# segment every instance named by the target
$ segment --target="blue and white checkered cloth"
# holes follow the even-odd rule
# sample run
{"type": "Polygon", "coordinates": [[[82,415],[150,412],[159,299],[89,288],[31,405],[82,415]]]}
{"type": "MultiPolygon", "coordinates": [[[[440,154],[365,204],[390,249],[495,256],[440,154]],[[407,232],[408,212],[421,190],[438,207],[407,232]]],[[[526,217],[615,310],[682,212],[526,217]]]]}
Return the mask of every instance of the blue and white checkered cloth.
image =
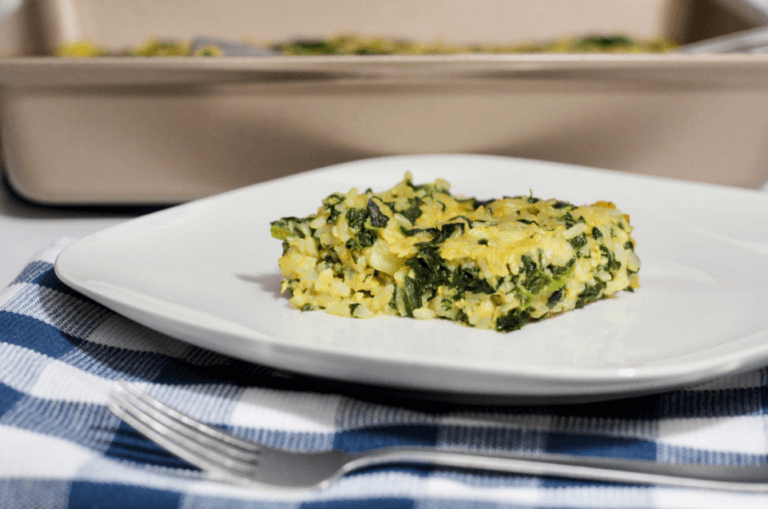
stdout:
{"type": "Polygon", "coordinates": [[[765,464],[768,460],[768,368],[684,390],[631,400],[570,406],[484,407],[417,401],[402,405],[320,390],[295,377],[194,347],[142,327],[72,291],[56,278],[52,264],[64,241],[38,256],[0,296],[0,507],[4,509],[53,508],[307,508],[448,507],[591,508],[614,507],[649,508],[768,508],[768,496],[698,490],[606,484],[413,466],[380,467],[348,475],[325,491],[292,495],[262,492],[215,483],[195,468],[156,447],[110,413],[104,403],[116,380],[128,380],[181,411],[250,439],[275,447],[299,450],[359,450],[397,444],[418,444],[437,448],[496,449],[637,458],[661,462],[684,462],[728,465],[765,464]]]}

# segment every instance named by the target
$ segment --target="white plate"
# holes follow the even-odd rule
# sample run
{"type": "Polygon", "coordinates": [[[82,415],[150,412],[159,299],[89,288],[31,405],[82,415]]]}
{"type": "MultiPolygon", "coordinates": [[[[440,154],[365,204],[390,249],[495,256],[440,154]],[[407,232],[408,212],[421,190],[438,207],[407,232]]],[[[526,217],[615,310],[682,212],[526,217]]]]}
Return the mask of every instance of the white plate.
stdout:
{"type": "Polygon", "coordinates": [[[336,380],[448,395],[537,401],[612,398],[663,390],[768,364],[768,256],[746,246],[748,242],[768,244],[768,198],[758,192],[651,178],[542,162],[488,156],[440,155],[381,158],[347,163],[233,191],[135,219],[80,240],[63,251],[56,262],[56,272],[64,282],[97,301],[145,325],[195,345],[265,365],[336,380]],[[421,321],[407,318],[345,319],[318,312],[303,313],[291,308],[279,291],[281,242],[270,237],[269,222],[287,215],[300,216],[314,213],[325,195],[351,188],[385,190],[400,180],[409,169],[418,183],[446,177],[455,193],[485,198],[525,194],[566,200],[578,204],[610,199],[631,218],[641,263],[641,289],[505,334],[468,328],[446,321],[421,321]]]}

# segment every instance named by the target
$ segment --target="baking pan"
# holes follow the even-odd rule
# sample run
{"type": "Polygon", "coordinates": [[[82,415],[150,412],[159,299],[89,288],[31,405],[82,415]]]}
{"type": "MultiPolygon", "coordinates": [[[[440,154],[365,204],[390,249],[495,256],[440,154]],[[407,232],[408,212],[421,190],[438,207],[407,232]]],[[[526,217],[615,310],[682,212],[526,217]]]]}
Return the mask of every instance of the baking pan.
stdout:
{"type": "Polygon", "coordinates": [[[758,187],[768,179],[768,57],[762,55],[474,54],[405,56],[301,56],[178,58],[109,57],[70,59],[49,56],[58,43],[84,38],[113,50],[139,45],[154,36],[186,41],[200,35],[258,42],[321,38],[344,32],[416,40],[461,43],[519,43],[598,34],[621,34],[638,38],[667,37],[685,43],[757,26],[764,21],[715,1],[636,0],[460,1],[306,1],[228,0],[214,4],[197,0],[180,3],[167,0],[121,2],[100,0],[28,1],[7,20],[0,35],[0,128],[7,179],[20,195],[39,203],[75,205],[176,203],[339,162],[384,155],[426,153],[481,153],[524,157],[732,186],[758,187]]]}

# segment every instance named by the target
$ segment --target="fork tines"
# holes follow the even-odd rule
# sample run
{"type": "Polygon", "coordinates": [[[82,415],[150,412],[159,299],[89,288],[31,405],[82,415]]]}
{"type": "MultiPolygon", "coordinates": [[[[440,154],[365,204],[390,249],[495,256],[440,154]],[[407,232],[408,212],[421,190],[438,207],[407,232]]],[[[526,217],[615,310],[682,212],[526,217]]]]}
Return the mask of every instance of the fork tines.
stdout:
{"type": "Polygon", "coordinates": [[[238,438],[213,427],[198,422],[147,396],[142,392],[123,382],[118,382],[117,387],[109,396],[108,407],[113,413],[147,437],[178,456],[201,469],[230,476],[235,476],[247,480],[253,475],[258,466],[261,449],[259,445],[238,438]]]}

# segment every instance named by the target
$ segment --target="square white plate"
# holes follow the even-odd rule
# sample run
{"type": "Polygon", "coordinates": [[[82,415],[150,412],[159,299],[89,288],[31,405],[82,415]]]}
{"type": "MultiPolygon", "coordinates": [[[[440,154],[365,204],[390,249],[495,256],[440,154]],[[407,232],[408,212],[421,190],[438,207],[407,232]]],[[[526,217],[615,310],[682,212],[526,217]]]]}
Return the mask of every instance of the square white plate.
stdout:
{"type": "Polygon", "coordinates": [[[537,161],[475,155],[426,155],[371,159],[339,165],[248,187],[147,215],[87,237],[66,248],[56,260],[56,273],[66,284],[127,317],[178,339],[235,357],[294,372],[337,380],[442,395],[496,397],[499,401],[590,400],[629,396],[672,388],[768,364],[768,256],[748,246],[768,242],[768,198],[760,192],[660,179],[537,161]],[[351,188],[385,190],[400,180],[408,169],[418,184],[442,177],[452,183],[452,192],[482,199],[530,193],[541,198],[557,198],[576,204],[610,200],[631,217],[641,267],[641,288],[523,328],[511,333],[478,330],[439,320],[423,321],[405,318],[347,319],[316,312],[298,312],[279,291],[281,242],[270,236],[270,221],[286,216],[304,216],[315,212],[326,195],[351,188]]]}

